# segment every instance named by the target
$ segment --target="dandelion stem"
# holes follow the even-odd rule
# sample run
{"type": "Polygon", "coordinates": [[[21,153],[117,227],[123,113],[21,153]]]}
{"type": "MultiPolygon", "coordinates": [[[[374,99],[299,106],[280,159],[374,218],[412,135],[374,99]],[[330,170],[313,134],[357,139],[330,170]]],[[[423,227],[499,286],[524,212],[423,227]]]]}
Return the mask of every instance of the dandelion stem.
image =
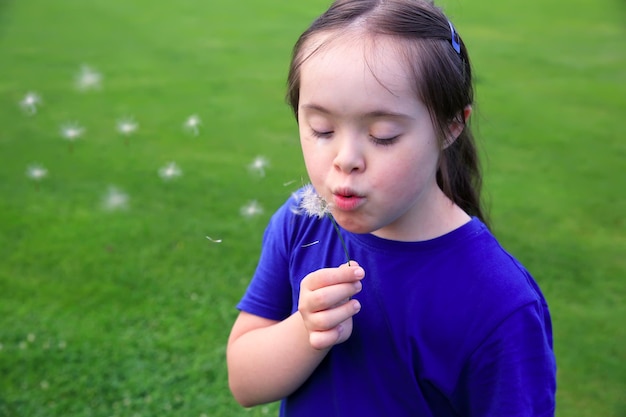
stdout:
{"type": "Polygon", "coordinates": [[[331,213],[327,213],[328,218],[330,219],[334,227],[342,245],[346,258],[348,265],[349,267],[350,265],[350,257],[344,240],[340,231],[340,229],[336,221],[332,215],[331,213]]]}

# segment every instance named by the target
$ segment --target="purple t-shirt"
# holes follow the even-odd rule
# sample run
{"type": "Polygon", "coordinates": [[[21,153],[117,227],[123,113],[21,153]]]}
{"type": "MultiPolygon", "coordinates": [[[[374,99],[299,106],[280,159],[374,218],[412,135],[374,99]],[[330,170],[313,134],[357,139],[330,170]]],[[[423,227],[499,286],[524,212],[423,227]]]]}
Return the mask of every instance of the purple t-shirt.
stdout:
{"type": "MultiPolygon", "coordinates": [[[[418,242],[401,242],[382,239],[369,234],[362,235],[341,231],[351,257],[366,270],[362,291],[354,297],[360,301],[363,309],[353,318],[353,333],[347,341],[334,347],[306,382],[282,402],[280,415],[288,417],[415,416],[433,417],[456,416],[554,416],[556,367],[552,344],[551,320],[546,302],[538,286],[522,265],[503,249],[485,226],[476,217],[462,227],[435,239],[418,242]]],[[[341,243],[330,220],[307,217],[293,213],[295,201],[291,199],[273,215],[264,236],[262,253],[252,281],[237,308],[273,320],[283,320],[296,311],[300,282],[309,273],[321,268],[334,267],[346,262],[341,243]]]]}

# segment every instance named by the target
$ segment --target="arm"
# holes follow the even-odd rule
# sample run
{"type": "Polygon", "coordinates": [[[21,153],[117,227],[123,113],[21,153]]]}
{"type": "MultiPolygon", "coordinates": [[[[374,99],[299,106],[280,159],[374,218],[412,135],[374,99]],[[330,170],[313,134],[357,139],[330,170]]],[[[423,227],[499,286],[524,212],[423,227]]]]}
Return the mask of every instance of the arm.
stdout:
{"type": "Polygon", "coordinates": [[[364,275],[363,270],[355,262],[351,262],[351,266],[343,265],[338,268],[321,269],[310,274],[301,282],[299,310],[281,322],[241,312],[234,325],[228,341],[227,352],[227,361],[230,388],[236,400],[245,407],[278,400],[287,396],[297,389],[311,374],[323,359],[333,345],[347,340],[352,330],[352,317],[361,308],[357,301],[349,298],[361,290],[360,280],[364,275]]]}

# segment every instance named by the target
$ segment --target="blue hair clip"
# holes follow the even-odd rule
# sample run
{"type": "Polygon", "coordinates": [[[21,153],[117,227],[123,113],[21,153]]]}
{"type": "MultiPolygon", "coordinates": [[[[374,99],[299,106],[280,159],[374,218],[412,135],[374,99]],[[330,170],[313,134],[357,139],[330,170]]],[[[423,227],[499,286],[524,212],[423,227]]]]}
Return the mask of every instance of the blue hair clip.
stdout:
{"type": "Polygon", "coordinates": [[[450,27],[451,33],[451,42],[452,46],[459,56],[461,53],[461,49],[460,38],[458,34],[456,32],[453,25],[449,20],[448,22],[450,27]]]}

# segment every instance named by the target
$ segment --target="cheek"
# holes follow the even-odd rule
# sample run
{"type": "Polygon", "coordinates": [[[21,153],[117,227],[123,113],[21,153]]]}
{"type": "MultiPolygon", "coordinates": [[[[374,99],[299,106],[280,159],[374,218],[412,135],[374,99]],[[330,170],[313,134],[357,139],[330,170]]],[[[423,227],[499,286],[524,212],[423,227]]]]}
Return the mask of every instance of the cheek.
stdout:
{"type": "Polygon", "coordinates": [[[404,192],[413,192],[415,188],[421,188],[427,183],[435,180],[435,176],[438,164],[438,152],[424,152],[416,153],[408,151],[406,152],[398,153],[394,159],[386,162],[377,173],[375,181],[380,186],[401,194],[404,192]]]}
{"type": "Polygon", "coordinates": [[[316,150],[317,147],[313,141],[305,139],[301,139],[301,148],[304,161],[306,169],[312,182],[314,178],[320,175],[325,165],[323,161],[322,153],[316,150]]]}

